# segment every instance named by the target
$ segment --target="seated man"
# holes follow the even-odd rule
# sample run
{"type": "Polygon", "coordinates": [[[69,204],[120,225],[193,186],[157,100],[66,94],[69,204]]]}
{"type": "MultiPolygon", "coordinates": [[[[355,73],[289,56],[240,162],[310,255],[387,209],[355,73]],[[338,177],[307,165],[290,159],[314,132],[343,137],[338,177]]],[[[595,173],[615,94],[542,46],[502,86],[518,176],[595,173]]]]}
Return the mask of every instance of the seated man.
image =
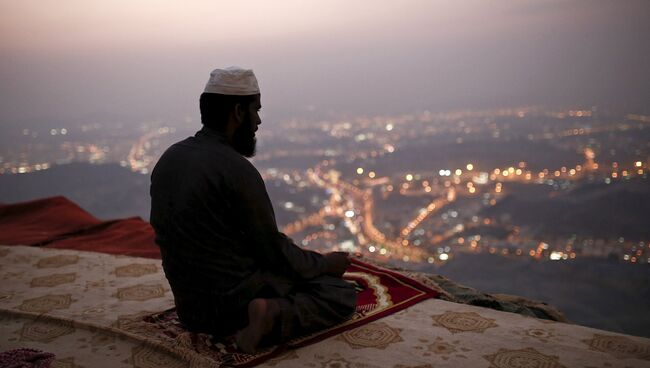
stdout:
{"type": "Polygon", "coordinates": [[[258,113],[261,107],[259,90],[256,78],[252,71],[238,68],[214,69],[200,99],[202,129],[195,135],[173,145],[162,155],[151,176],[151,222],[156,234],[156,242],[160,246],[164,270],[173,292],[179,318],[188,329],[224,337],[237,332],[236,341],[239,348],[248,353],[256,351],[262,339],[276,342],[337,324],[352,315],[356,304],[355,289],[341,278],[349,262],[347,253],[335,252],[324,255],[300,248],[278,230],[272,206],[260,174],[246,158],[255,155],[255,133],[261,123],[258,113]]]}

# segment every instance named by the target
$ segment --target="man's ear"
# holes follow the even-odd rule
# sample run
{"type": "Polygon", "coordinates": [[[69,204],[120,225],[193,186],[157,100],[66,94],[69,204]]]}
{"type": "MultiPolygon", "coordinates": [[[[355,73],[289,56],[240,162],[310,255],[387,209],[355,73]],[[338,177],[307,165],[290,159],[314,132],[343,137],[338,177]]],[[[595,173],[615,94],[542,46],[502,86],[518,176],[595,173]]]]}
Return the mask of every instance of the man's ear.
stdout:
{"type": "Polygon", "coordinates": [[[239,126],[244,119],[245,112],[243,107],[242,104],[238,103],[234,105],[234,115],[236,122],[236,126],[239,126]]]}

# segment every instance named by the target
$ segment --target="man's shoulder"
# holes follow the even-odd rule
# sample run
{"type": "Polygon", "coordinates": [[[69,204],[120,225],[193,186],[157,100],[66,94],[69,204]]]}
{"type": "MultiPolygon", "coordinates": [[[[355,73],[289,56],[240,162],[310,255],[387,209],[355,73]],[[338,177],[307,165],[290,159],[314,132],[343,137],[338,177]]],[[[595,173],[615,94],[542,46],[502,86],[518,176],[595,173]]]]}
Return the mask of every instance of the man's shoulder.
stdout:
{"type": "Polygon", "coordinates": [[[215,174],[221,172],[231,177],[235,177],[239,178],[244,177],[261,177],[258,171],[250,161],[236,151],[230,146],[223,142],[215,140],[207,140],[200,137],[192,136],[173,144],[165,151],[159,160],[157,166],[162,165],[166,165],[177,166],[181,165],[187,169],[195,170],[209,174],[215,174]]]}
{"type": "Polygon", "coordinates": [[[215,159],[225,159],[229,161],[239,161],[239,158],[235,151],[230,148],[227,144],[217,141],[209,141],[195,136],[191,136],[173,144],[165,151],[161,157],[161,160],[182,157],[187,159],[196,158],[205,158],[205,162],[211,162],[215,159]]]}

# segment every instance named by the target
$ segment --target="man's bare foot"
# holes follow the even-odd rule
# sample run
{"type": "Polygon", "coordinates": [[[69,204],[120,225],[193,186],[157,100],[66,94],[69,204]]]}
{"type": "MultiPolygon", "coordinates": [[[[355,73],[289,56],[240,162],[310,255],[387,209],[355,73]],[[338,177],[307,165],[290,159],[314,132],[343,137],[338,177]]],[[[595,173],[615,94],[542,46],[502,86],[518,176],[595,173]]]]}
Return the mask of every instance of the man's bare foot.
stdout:
{"type": "Polygon", "coordinates": [[[236,342],[239,349],[250,354],[256,352],[258,345],[263,337],[272,331],[276,318],[280,312],[280,307],[277,302],[271,299],[263,299],[259,298],[251,301],[248,306],[249,325],[237,333],[236,338],[236,342]]]}

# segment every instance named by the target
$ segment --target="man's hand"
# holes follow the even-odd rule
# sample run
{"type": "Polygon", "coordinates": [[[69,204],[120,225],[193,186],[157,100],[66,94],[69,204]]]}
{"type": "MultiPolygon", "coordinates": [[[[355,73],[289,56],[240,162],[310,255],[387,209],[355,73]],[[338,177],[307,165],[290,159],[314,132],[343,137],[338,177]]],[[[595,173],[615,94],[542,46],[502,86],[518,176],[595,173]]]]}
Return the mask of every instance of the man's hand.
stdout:
{"type": "Polygon", "coordinates": [[[346,252],[331,252],[324,254],[324,256],[327,264],[326,273],[327,274],[337,277],[342,277],[345,271],[350,264],[349,254],[346,252]]]}

